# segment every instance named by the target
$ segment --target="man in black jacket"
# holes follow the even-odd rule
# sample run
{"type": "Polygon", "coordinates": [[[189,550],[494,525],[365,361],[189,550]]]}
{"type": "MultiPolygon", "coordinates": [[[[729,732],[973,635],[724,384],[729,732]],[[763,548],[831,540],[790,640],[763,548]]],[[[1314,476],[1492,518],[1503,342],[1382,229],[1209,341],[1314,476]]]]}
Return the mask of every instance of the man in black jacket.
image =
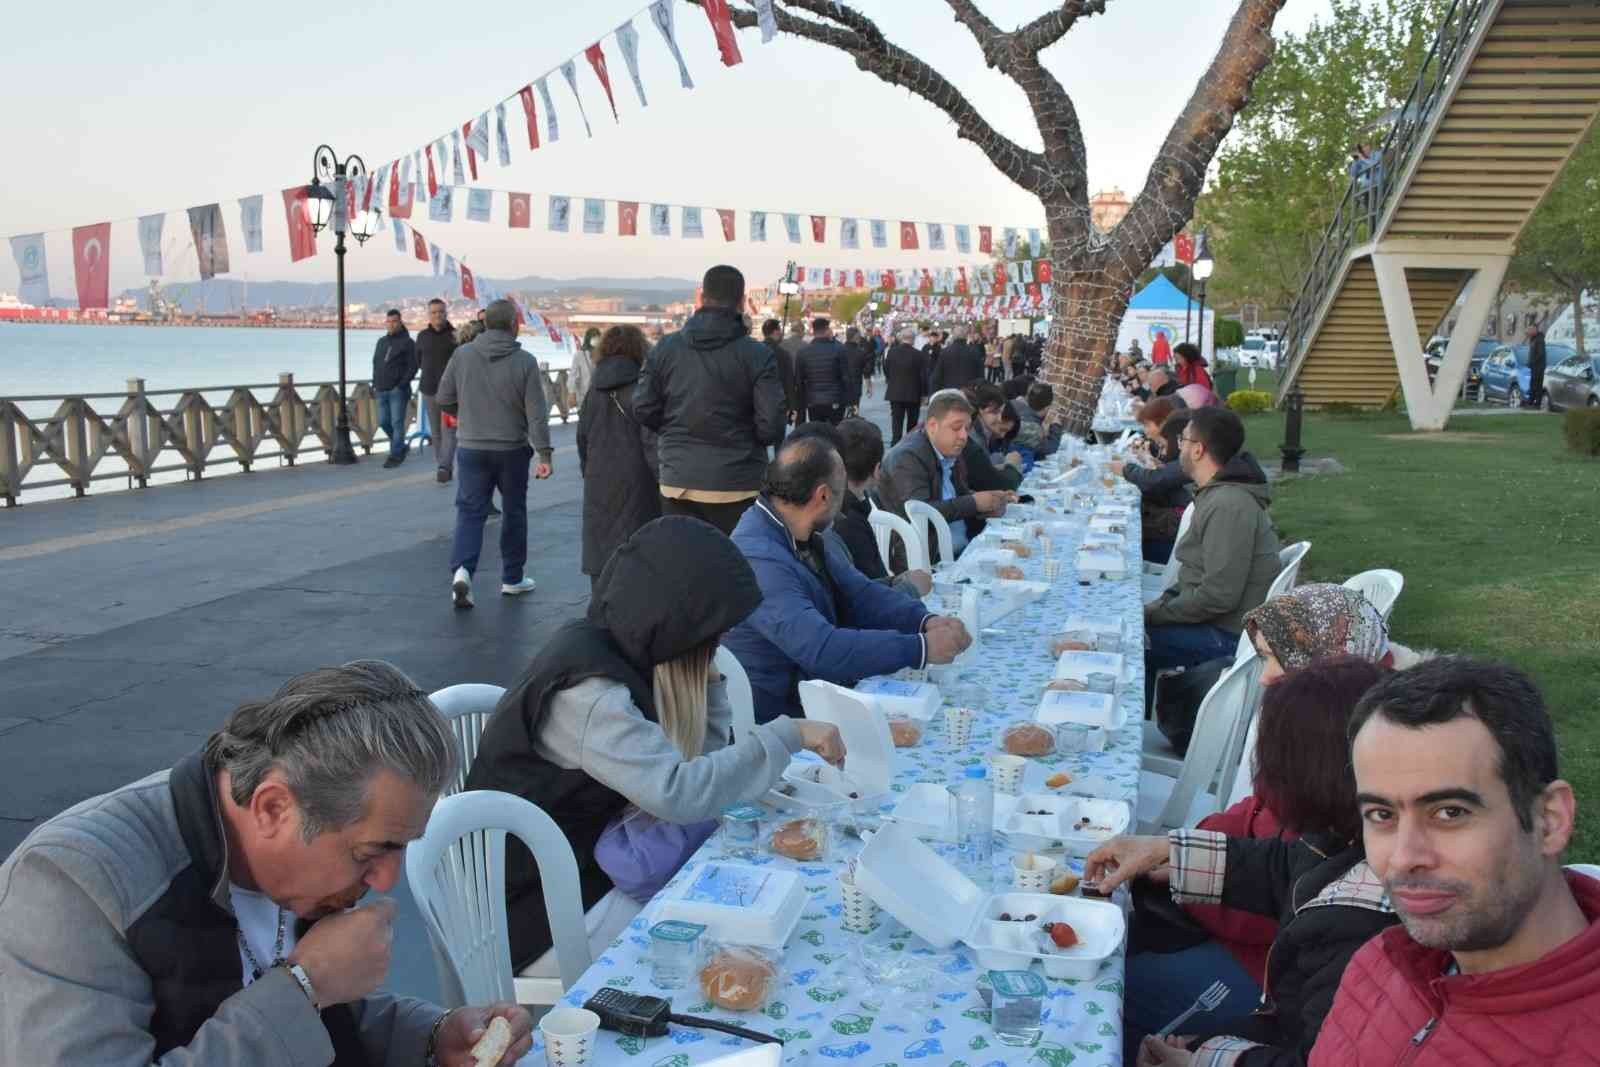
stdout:
{"type": "Polygon", "coordinates": [[[864,338],[857,328],[851,326],[847,331],[845,347],[846,371],[843,406],[845,415],[854,416],[858,411],[864,387],[870,397],[870,379],[873,355],[870,340],[864,338]]]}
{"type": "Polygon", "coordinates": [[[771,349],[749,336],[749,326],[740,311],[744,303],[745,279],[736,268],[723,265],[708,269],[702,282],[702,306],[681,330],[665,337],[648,356],[635,391],[634,411],[640,423],[659,434],[658,454],[664,515],[680,514],[701,518],[729,535],[760,490],[767,463],[767,447],[781,443],[785,426],[784,395],[779,370],[771,349]]]}
{"type": "Polygon", "coordinates": [[[389,438],[389,456],[384,464],[384,468],[395,468],[403,462],[408,451],[406,433],[409,417],[410,384],[418,370],[416,349],[413,340],[405,328],[398,309],[390,309],[386,317],[386,332],[377,342],[374,349],[372,387],[378,401],[380,425],[389,438]]]}
{"type": "Polygon", "coordinates": [[[771,350],[778,369],[785,400],[785,423],[793,423],[799,410],[799,398],[794,357],[782,342],[782,325],[777,319],[767,319],[762,326],[763,341],[771,350]]]}
{"type": "Polygon", "coordinates": [[[968,341],[968,327],[959,324],[955,329],[955,339],[944,347],[933,366],[930,387],[934,393],[947,388],[962,388],[970,382],[984,379],[984,358],[982,349],[968,341]]]}
{"type": "Polygon", "coordinates": [[[812,324],[813,341],[800,352],[796,362],[797,377],[807,402],[807,416],[810,420],[836,423],[841,419],[848,392],[847,381],[849,373],[848,359],[844,347],[833,337],[829,319],[818,317],[812,324]]]}
{"type": "MultiPolygon", "coordinates": [[[[928,504],[941,514],[950,526],[953,551],[958,555],[970,538],[982,532],[986,517],[1003,515],[1009,497],[1003,489],[975,491],[967,483],[968,463],[965,453],[974,409],[960,390],[946,390],[931,396],[923,428],[906,435],[883,460],[879,486],[883,506],[906,519],[905,502],[916,499],[928,504]]],[[[930,544],[930,562],[939,562],[937,542],[930,544]]],[[[904,569],[903,551],[894,551],[896,569],[904,569]]]]}
{"type": "Polygon", "coordinates": [[[1547,363],[1546,339],[1543,330],[1537,326],[1529,326],[1527,331],[1530,377],[1530,386],[1523,406],[1537,409],[1541,407],[1544,393],[1544,382],[1547,363]]]}
{"type": "Polygon", "coordinates": [[[896,344],[890,347],[884,357],[885,397],[891,405],[891,447],[915,426],[922,401],[928,375],[928,358],[914,347],[915,329],[908,326],[901,330],[896,344]]]}
{"type": "Polygon", "coordinates": [[[430,432],[437,463],[436,481],[440,484],[448,484],[452,479],[456,438],[455,428],[444,424],[443,413],[436,403],[437,390],[445,368],[457,345],[454,327],[448,322],[446,304],[442,299],[434,298],[428,304],[429,323],[416,334],[414,343],[420,370],[419,393],[426,399],[430,432]]]}

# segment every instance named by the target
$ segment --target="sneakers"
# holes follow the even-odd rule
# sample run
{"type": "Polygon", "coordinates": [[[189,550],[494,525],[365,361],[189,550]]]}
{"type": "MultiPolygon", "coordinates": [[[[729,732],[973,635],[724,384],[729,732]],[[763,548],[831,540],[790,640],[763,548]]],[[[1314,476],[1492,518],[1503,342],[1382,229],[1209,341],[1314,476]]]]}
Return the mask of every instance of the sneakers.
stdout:
{"type": "Polygon", "coordinates": [[[454,573],[452,583],[452,592],[453,604],[456,609],[469,609],[473,607],[474,603],[471,591],[471,576],[464,567],[459,567],[454,573]]]}
{"type": "Polygon", "coordinates": [[[518,582],[513,584],[503,583],[501,587],[501,594],[507,596],[515,596],[533,592],[537,586],[533,578],[525,577],[518,582]]]}
{"type": "Polygon", "coordinates": [[[451,482],[452,478],[451,472],[446,469],[439,469],[436,473],[436,480],[438,484],[447,484],[451,482]]]}
{"type": "Polygon", "coordinates": [[[401,459],[395,455],[391,455],[386,459],[382,465],[384,469],[393,469],[401,465],[401,459]]]}

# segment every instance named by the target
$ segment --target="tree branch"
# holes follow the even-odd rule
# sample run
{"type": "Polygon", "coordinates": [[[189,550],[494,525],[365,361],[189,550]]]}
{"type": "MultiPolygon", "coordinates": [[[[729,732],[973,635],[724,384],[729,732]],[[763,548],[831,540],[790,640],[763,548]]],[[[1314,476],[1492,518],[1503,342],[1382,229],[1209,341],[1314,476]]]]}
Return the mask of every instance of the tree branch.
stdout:
{"type": "Polygon", "coordinates": [[[1060,40],[1080,18],[1104,13],[1107,0],[1065,0],[1060,9],[1042,15],[1017,30],[1012,36],[1015,47],[1034,55],[1060,40]]]}
{"type": "Polygon", "coordinates": [[[987,64],[991,68],[1006,69],[1006,51],[1003,45],[1005,36],[998,28],[977,6],[973,0],[946,0],[957,20],[967,28],[983,53],[987,64]]]}

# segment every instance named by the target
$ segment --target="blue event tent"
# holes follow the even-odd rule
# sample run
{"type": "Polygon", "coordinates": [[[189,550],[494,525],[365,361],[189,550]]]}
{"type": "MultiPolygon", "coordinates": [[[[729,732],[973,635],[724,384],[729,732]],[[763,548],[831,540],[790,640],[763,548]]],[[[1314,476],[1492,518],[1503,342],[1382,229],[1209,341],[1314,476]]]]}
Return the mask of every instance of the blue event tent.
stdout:
{"type": "MultiPolygon", "coordinates": [[[[1137,292],[1130,301],[1119,331],[1116,348],[1118,352],[1128,352],[1135,338],[1147,359],[1158,347],[1156,338],[1165,335],[1167,349],[1187,338],[1199,343],[1198,304],[1188,301],[1183,291],[1159,273],[1147,286],[1137,292]]],[[[1209,362],[1214,354],[1214,310],[1209,306],[1205,309],[1202,351],[1209,362]]]]}

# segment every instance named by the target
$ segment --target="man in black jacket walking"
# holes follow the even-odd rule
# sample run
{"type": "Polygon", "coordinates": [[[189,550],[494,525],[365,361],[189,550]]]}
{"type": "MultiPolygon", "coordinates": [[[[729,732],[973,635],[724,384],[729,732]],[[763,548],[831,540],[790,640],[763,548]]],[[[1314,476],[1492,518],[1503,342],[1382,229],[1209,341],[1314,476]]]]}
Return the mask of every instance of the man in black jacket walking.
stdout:
{"type": "Polygon", "coordinates": [[[944,346],[932,369],[930,388],[934,393],[947,388],[962,388],[972,381],[984,379],[984,358],[982,349],[968,341],[968,327],[959,324],[955,329],[955,339],[944,346]]]}
{"type": "Polygon", "coordinates": [[[374,352],[372,386],[378,400],[380,425],[389,438],[389,456],[384,464],[384,468],[395,468],[403,462],[408,451],[406,433],[409,417],[410,384],[418,370],[415,344],[405,328],[398,309],[390,309],[386,317],[386,333],[377,341],[374,352]]]}
{"type": "Polygon", "coordinates": [[[778,369],[785,400],[785,423],[792,423],[800,409],[794,355],[782,344],[782,325],[779,320],[769,319],[762,324],[763,341],[771,350],[778,369]]]}
{"type": "Polygon", "coordinates": [[[847,356],[843,346],[833,337],[829,319],[818,317],[812,324],[813,341],[800,352],[796,362],[797,377],[806,400],[808,418],[813,421],[839,422],[848,393],[846,382],[849,372],[847,356]]]}
{"type": "Polygon", "coordinates": [[[434,298],[428,304],[429,323],[417,333],[414,342],[420,370],[418,390],[426,400],[430,432],[437,463],[437,483],[448,484],[452,479],[456,438],[455,428],[444,424],[443,413],[436,401],[438,387],[446,366],[457,345],[454,328],[447,318],[446,304],[442,299],[434,298]]]}
{"type": "Polygon", "coordinates": [[[682,330],[664,337],[647,358],[634,393],[634,414],[641,424],[659,434],[658,453],[663,515],[685,514],[709,522],[729,535],[760,490],[768,459],[767,448],[782,442],[785,425],[784,394],[777,361],[769,347],[749,336],[749,326],[740,311],[744,304],[745,278],[734,266],[714,266],[703,276],[702,305],[682,330]]]}
{"type": "Polygon", "coordinates": [[[891,407],[891,447],[915,426],[922,401],[929,371],[927,356],[914,347],[915,329],[909,326],[901,329],[896,343],[890,347],[884,357],[885,396],[891,407]]]}

